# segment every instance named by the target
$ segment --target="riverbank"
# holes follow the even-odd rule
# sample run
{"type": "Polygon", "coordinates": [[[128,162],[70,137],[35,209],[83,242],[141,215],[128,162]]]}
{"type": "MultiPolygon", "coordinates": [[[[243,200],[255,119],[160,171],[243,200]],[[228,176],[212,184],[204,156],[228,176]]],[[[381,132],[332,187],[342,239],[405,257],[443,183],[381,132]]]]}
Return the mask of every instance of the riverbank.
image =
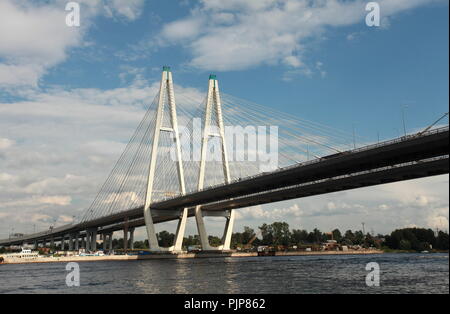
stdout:
{"type": "MultiPolygon", "coordinates": [[[[81,262],[104,261],[131,261],[157,259],[175,259],[198,258],[218,258],[231,257],[235,258],[244,257],[258,257],[258,252],[200,252],[198,253],[181,253],[177,254],[167,253],[153,253],[146,255],[116,255],[94,256],[78,256],[56,257],[40,257],[32,259],[10,258],[5,257],[2,264],[21,264],[36,263],[81,262]]],[[[326,255],[355,255],[378,254],[382,254],[384,251],[376,250],[362,250],[360,251],[321,251],[313,252],[297,251],[275,252],[275,256],[303,256],[326,255]]]]}

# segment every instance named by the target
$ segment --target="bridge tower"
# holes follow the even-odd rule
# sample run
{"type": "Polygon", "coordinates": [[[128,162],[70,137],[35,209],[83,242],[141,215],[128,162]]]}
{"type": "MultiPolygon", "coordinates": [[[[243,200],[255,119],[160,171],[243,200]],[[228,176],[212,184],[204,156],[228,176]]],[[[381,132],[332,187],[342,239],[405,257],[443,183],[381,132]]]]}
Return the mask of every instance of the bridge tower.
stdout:
{"type": "MultiPolygon", "coordinates": [[[[187,218],[187,208],[178,212],[179,218],[177,229],[174,241],[174,245],[169,248],[164,248],[159,246],[154,226],[151,205],[154,188],[154,181],[157,164],[158,149],[161,132],[167,132],[172,133],[175,145],[177,161],[176,159],[179,186],[182,194],[186,193],[184,177],[184,173],[181,155],[181,149],[177,119],[176,105],[173,86],[172,75],[169,67],[165,66],[163,69],[159,92],[159,98],[156,113],[156,119],[154,135],[151,151],[151,157],[148,175],[147,185],[144,209],[144,215],[150,250],[157,252],[168,251],[178,252],[182,250],[182,244],[184,236],[187,218]],[[165,100],[167,100],[168,110],[165,110],[165,100]],[[163,125],[165,121],[171,125],[163,125]],[[165,119],[166,114],[169,114],[169,117],[165,119]]],[[[153,215],[158,215],[155,211],[153,215]]]]}
{"type": "MultiPolygon", "coordinates": [[[[225,135],[218,81],[215,75],[210,75],[208,85],[208,90],[207,97],[204,120],[204,125],[201,148],[201,156],[198,183],[198,190],[204,189],[208,144],[210,137],[218,137],[220,141],[222,162],[222,167],[224,178],[224,183],[228,184],[231,180],[226,146],[225,135]],[[215,119],[213,120],[213,115],[215,119]]],[[[229,250],[230,246],[234,220],[234,210],[229,210],[211,213],[202,211],[200,204],[195,209],[195,214],[201,245],[203,250],[229,250]],[[203,217],[210,215],[226,217],[226,222],[224,232],[222,239],[222,245],[218,247],[212,247],[209,242],[203,217]]]]}

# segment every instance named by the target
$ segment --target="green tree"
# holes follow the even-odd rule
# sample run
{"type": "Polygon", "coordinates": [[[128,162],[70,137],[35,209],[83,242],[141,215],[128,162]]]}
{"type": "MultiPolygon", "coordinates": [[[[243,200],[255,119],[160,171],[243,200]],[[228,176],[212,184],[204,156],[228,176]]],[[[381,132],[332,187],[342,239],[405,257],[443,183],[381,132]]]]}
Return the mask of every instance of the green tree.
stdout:
{"type": "Polygon", "coordinates": [[[183,246],[186,247],[196,245],[200,245],[200,243],[199,236],[197,235],[191,236],[193,235],[189,235],[186,239],[186,236],[183,240],[183,246]]]}
{"type": "Polygon", "coordinates": [[[339,229],[335,229],[332,231],[333,237],[333,239],[337,241],[337,242],[341,242],[343,238],[341,233],[339,229]]]}
{"type": "Polygon", "coordinates": [[[240,233],[241,232],[237,232],[232,234],[231,245],[232,248],[236,248],[239,244],[239,246],[243,246],[249,243],[251,239],[255,236],[255,233],[253,229],[247,226],[244,227],[244,232],[240,233]]]}
{"type": "Polygon", "coordinates": [[[399,245],[399,249],[404,250],[411,250],[411,245],[410,241],[403,239],[401,241],[400,239],[399,245]]]}
{"type": "Polygon", "coordinates": [[[215,236],[210,236],[212,235],[208,236],[208,239],[211,246],[216,247],[220,246],[222,244],[222,240],[219,237],[215,236]]]}
{"type": "Polygon", "coordinates": [[[434,233],[431,229],[416,228],[406,228],[402,229],[398,229],[392,232],[391,235],[386,237],[386,244],[390,249],[412,250],[421,251],[430,249],[430,246],[435,247],[437,240],[434,233]]]}
{"type": "Polygon", "coordinates": [[[259,227],[262,237],[262,241],[261,241],[263,245],[272,245],[274,239],[273,230],[271,226],[272,225],[267,225],[265,222],[263,225],[259,227]]]}
{"type": "Polygon", "coordinates": [[[137,249],[144,249],[146,248],[144,242],[145,241],[135,241],[134,244],[134,248],[137,249]]]}
{"type": "Polygon", "coordinates": [[[159,245],[163,247],[169,247],[174,244],[173,243],[175,236],[175,234],[171,233],[170,233],[167,231],[164,230],[160,232],[157,235],[159,245]]]}
{"type": "Polygon", "coordinates": [[[244,226],[244,232],[242,234],[242,244],[247,244],[255,235],[255,233],[253,229],[247,226],[244,226]]]}
{"type": "Polygon", "coordinates": [[[309,233],[305,230],[301,230],[293,229],[291,233],[291,235],[290,244],[295,245],[303,244],[303,243],[307,242],[308,234],[309,233]]]}
{"type": "Polygon", "coordinates": [[[346,245],[353,245],[355,242],[355,237],[354,233],[350,230],[347,230],[345,233],[343,241],[346,245]]]}
{"type": "Polygon", "coordinates": [[[289,225],[285,222],[273,222],[271,226],[273,234],[274,239],[274,243],[272,244],[279,245],[285,245],[285,246],[289,245],[289,241],[291,237],[291,234],[289,229],[289,225]]]}
{"type": "Polygon", "coordinates": [[[436,243],[436,248],[440,250],[449,250],[449,234],[441,231],[439,231],[436,243]]]}
{"type": "Polygon", "coordinates": [[[356,231],[354,235],[354,238],[353,243],[359,245],[363,245],[364,243],[365,236],[364,235],[362,231],[356,231]]]}

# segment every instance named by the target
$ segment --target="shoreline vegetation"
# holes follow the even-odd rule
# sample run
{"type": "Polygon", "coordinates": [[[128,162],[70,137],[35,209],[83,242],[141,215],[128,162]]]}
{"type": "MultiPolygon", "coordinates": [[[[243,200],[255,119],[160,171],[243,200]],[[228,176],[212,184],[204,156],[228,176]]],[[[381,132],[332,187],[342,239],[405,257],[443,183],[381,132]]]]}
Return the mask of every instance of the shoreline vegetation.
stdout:
{"type": "MultiPolygon", "coordinates": [[[[342,232],[337,228],[329,232],[323,232],[316,228],[310,232],[300,229],[290,229],[287,222],[275,222],[271,224],[262,224],[257,231],[245,226],[243,232],[236,232],[232,234],[231,247],[233,252],[249,253],[254,252],[295,252],[357,251],[372,250],[388,253],[412,253],[416,252],[443,253],[448,253],[449,247],[449,236],[447,232],[421,228],[409,228],[397,229],[387,235],[367,233],[349,230],[342,232]]],[[[183,246],[184,251],[188,253],[197,253],[201,251],[199,235],[184,237],[183,246]]],[[[175,235],[166,231],[162,231],[157,234],[160,247],[169,247],[173,242],[175,235]]],[[[50,248],[38,248],[40,255],[57,257],[63,255],[68,255],[60,251],[60,244],[50,248]]],[[[123,239],[113,239],[113,249],[115,254],[125,254],[129,252],[123,252],[124,244],[123,239]]],[[[134,242],[134,250],[148,251],[148,240],[134,242]]],[[[216,236],[209,236],[210,245],[216,247],[221,244],[221,239],[216,236]]],[[[20,248],[9,249],[0,247],[0,255],[18,251],[20,248]]],[[[102,247],[100,242],[97,247],[102,247]]],[[[129,242],[128,247],[132,247],[129,242]]]]}
{"type": "MultiPolygon", "coordinates": [[[[261,257],[257,252],[205,252],[191,253],[179,253],[175,254],[167,253],[158,253],[141,255],[135,254],[131,254],[95,256],[57,256],[39,257],[31,259],[7,258],[0,264],[27,264],[81,262],[116,261],[132,261],[145,260],[168,259],[179,259],[202,258],[224,258],[229,257],[233,258],[254,257],[261,257]]],[[[273,252],[273,255],[261,255],[264,256],[278,257],[301,256],[318,256],[341,255],[364,255],[383,254],[383,252],[379,250],[362,250],[358,251],[323,251],[307,252],[303,251],[273,252]]]]}

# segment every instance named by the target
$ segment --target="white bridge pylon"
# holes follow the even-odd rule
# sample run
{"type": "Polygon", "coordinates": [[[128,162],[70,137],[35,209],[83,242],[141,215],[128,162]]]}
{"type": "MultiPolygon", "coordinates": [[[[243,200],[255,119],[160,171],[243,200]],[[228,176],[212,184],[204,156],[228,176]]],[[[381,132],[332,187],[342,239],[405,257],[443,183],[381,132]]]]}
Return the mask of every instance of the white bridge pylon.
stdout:
{"type": "MultiPolygon", "coordinates": [[[[215,75],[210,75],[209,79],[204,121],[204,127],[202,139],[201,155],[198,184],[198,191],[204,188],[206,164],[208,148],[208,142],[210,137],[219,137],[221,142],[222,164],[224,179],[227,184],[231,181],[225,137],[225,133],[223,121],[220,94],[217,80],[215,75]],[[216,125],[212,125],[212,116],[214,112],[216,125]]],[[[215,212],[213,216],[222,216],[226,218],[226,223],[224,233],[222,239],[222,245],[218,247],[213,247],[210,245],[203,217],[208,216],[208,212],[203,212],[200,206],[196,206],[195,211],[197,226],[202,248],[204,250],[229,250],[231,241],[232,232],[234,221],[234,210],[229,210],[222,212],[215,212]]]]}
{"type": "Polygon", "coordinates": [[[181,155],[181,150],[178,125],[177,120],[176,106],[173,87],[172,74],[169,67],[163,67],[162,77],[160,85],[158,105],[156,112],[156,119],[154,137],[152,145],[151,154],[144,209],[144,216],[147,232],[150,250],[157,252],[166,251],[172,251],[177,252],[182,251],[182,244],[186,225],[187,215],[187,208],[183,209],[180,214],[176,233],[174,241],[174,245],[168,248],[164,248],[159,246],[155,230],[151,209],[152,198],[158,152],[159,140],[161,132],[168,132],[172,133],[175,143],[177,158],[177,169],[180,189],[183,196],[186,192],[185,188],[184,173],[181,155]],[[163,126],[164,110],[164,99],[167,94],[170,118],[170,127],[163,126]]]}
{"type": "MultiPolygon", "coordinates": [[[[159,246],[153,221],[153,216],[158,215],[157,211],[152,214],[151,206],[154,189],[155,172],[157,171],[157,161],[159,141],[161,132],[171,132],[173,137],[177,156],[177,169],[180,191],[183,196],[186,192],[184,173],[180,141],[175,98],[172,78],[172,74],[169,67],[163,67],[162,77],[160,85],[159,96],[156,113],[156,119],[154,136],[151,151],[151,156],[148,175],[144,209],[144,215],[150,250],[156,252],[181,252],[184,235],[187,221],[188,209],[173,209],[179,215],[179,219],[173,245],[168,248],[159,246]],[[164,119],[165,109],[165,99],[167,99],[168,110],[170,115],[170,119],[164,119]],[[163,125],[163,121],[170,121],[170,127],[163,125]]],[[[204,188],[206,166],[208,147],[208,141],[210,137],[219,137],[221,142],[222,160],[222,165],[225,184],[230,182],[230,174],[226,146],[224,125],[223,124],[221,103],[218,82],[215,76],[211,75],[209,79],[208,90],[205,112],[201,148],[201,157],[199,170],[198,191],[204,188]],[[212,114],[215,114],[215,125],[212,125],[212,114]]],[[[229,250],[230,246],[234,220],[234,210],[229,210],[221,212],[216,212],[212,215],[226,218],[226,223],[222,243],[219,247],[212,247],[209,242],[205,226],[204,217],[210,215],[208,212],[203,212],[200,206],[196,206],[195,211],[196,221],[201,244],[203,250],[229,250]]]]}

